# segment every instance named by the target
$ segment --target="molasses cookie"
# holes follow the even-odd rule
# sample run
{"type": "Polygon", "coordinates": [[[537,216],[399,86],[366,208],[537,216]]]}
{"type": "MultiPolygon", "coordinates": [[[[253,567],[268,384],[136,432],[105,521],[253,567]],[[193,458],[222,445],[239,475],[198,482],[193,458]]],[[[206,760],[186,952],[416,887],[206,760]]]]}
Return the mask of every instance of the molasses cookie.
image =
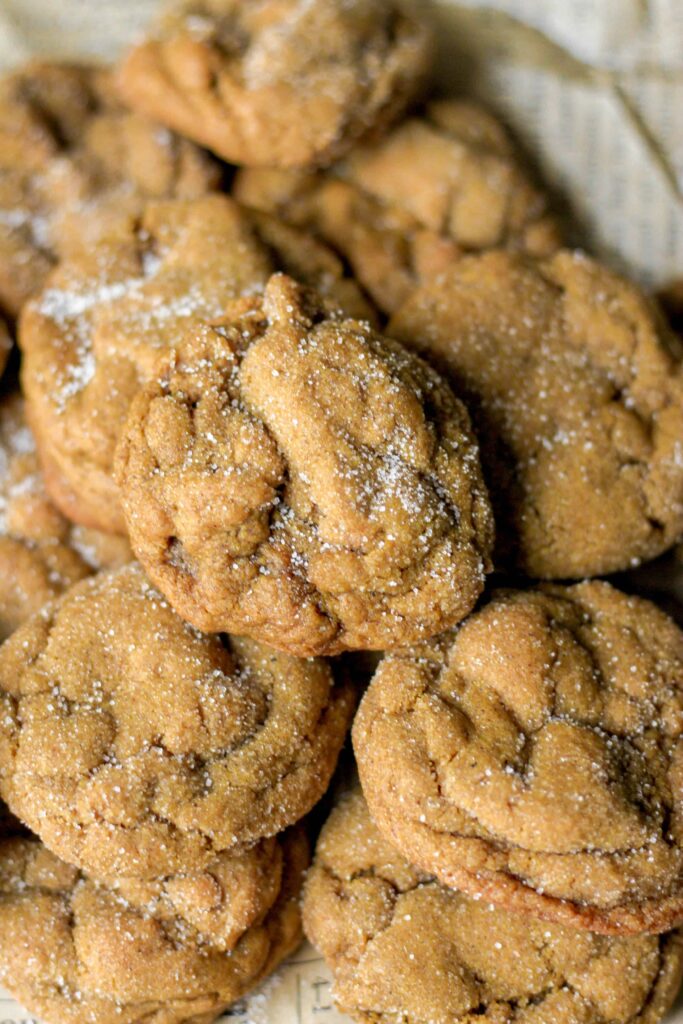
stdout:
{"type": "Polygon", "coordinates": [[[355,140],[393,123],[421,90],[431,61],[431,32],[397,0],[266,0],[257,4],[242,0],[192,0],[178,6],[159,27],[158,32],[134,48],[123,63],[119,78],[122,93],[130,105],[204,145],[231,163],[266,166],[325,165],[349,149],[355,140]]]}
{"type": "Polygon", "coordinates": [[[632,284],[579,253],[565,251],[537,264],[520,257],[499,252],[463,259],[412,296],[393,318],[388,331],[443,369],[466,399],[482,446],[482,459],[496,514],[498,547],[497,559],[501,566],[515,565],[530,576],[551,579],[600,575],[624,569],[656,556],[673,544],[683,533],[683,378],[676,340],[652,303],[632,284]]]}
{"type": "Polygon", "coordinates": [[[134,564],[86,580],[27,622],[0,649],[0,683],[3,711],[0,727],[0,788],[10,807],[55,853],[97,878],[148,878],[204,868],[222,851],[244,848],[300,819],[326,791],[355,703],[350,685],[335,683],[329,665],[319,660],[300,660],[279,654],[251,640],[202,636],[178,617],[134,564]]]}
{"type": "Polygon", "coordinates": [[[403,122],[383,139],[358,148],[328,176],[256,168],[239,171],[234,184],[234,195],[248,205],[274,213],[288,221],[316,231],[345,256],[361,283],[382,310],[392,314],[420,283],[428,283],[465,252],[503,247],[537,256],[548,255],[560,246],[560,231],[546,200],[524,171],[501,124],[486,109],[467,101],[449,100],[430,102],[423,115],[403,122]]]}
{"type": "Polygon", "coordinates": [[[364,323],[328,311],[316,296],[283,275],[272,276],[263,296],[237,302],[222,322],[192,330],[160,376],[143,388],[132,404],[117,452],[117,475],[132,546],[150,576],[180,614],[200,629],[252,636],[294,655],[334,654],[353,649],[382,649],[432,635],[463,618],[482,591],[492,538],[492,519],[467,412],[442,379],[420,360],[364,323]]]}
{"type": "Polygon", "coordinates": [[[357,791],[340,801],[323,829],[304,892],[304,927],[310,939],[323,953],[334,974],[334,992],[339,1008],[363,1024],[466,1024],[471,1021],[570,1024],[594,1024],[597,1020],[621,1024],[656,1024],[673,1004],[683,972],[683,945],[679,931],[660,936],[605,937],[513,914],[449,889],[411,865],[383,839],[371,821],[363,798],[357,791]]]}
{"type": "Polygon", "coordinates": [[[586,582],[571,587],[549,586],[522,592],[502,592],[455,631],[427,644],[385,656],[361,705],[354,727],[354,743],[364,792],[376,824],[406,857],[445,883],[504,907],[604,934],[662,932],[683,919],[683,634],[669,617],[648,601],[624,595],[605,582],[586,582]]]}
{"type": "Polygon", "coordinates": [[[82,245],[88,246],[127,216],[135,216],[146,198],[193,198],[220,184],[219,166],[192,143],[124,108],[117,98],[113,78],[109,72],[85,66],[34,61],[0,80],[0,309],[15,318],[25,300],[40,287],[57,258],[82,245]]]}
{"type": "MultiPolygon", "coordinates": [[[[152,1019],[174,1024],[186,1021],[207,1024],[275,969],[279,962],[299,944],[301,934],[298,901],[302,875],[307,863],[307,843],[296,831],[281,841],[284,871],[276,899],[267,913],[242,927],[228,950],[217,947],[186,915],[186,902],[141,910],[121,896],[89,880],[33,839],[12,839],[0,841],[0,981],[25,1007],[48,1022],[66,1024],[138,1024],[152,1019]]],[[[189,901],[199,907],[208,894],[198,888],[189,901]]]]}
{"type": "Polygon", "coordinates": [[[174,347],[191,324],[221,316],[232,297],[261,290],[272,272],[282,267],[322,289],[334,305],[346,303],[354,313],[373,315],[357,288],[347,277],[338,259],[321,244],[260,215],[250,215],[226,196],[211,195],[192,201],[149,202],[138,219],[131,219],[114,235],[62,262],[50,277],[44,290],[24,309],[19,339],[23,353],[22,380],[49,493],[66,516],[82,525],[116,533],[126,532],[112,471],[115,444],[133,395],[153,374],[159,354],[174,347]]]}
{"type": "Polygon", "coordinates": [[[70,543],[70,527],[48,498],[43,485],[32,435],[24,420],[22,398],[17,394],[9,394],[0,398],[0,643],[48,601],[88,574],[90,568],[70,543]]]}

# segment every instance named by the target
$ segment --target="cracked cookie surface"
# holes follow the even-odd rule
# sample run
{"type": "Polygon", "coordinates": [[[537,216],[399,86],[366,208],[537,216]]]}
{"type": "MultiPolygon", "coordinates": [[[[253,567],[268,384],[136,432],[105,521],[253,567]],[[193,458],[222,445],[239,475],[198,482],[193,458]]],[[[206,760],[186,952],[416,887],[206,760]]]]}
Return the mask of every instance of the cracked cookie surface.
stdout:
{"type": "Polygon", "coordinates": [[[238,171],[232,193],[241,201],[316,232],[347,258],[357,277],[379,307],[391,315],[421,283],[428,283],[465,253],[502,247],[540,257],[549,255],[560,246],[560,231],[546,200],[522,168],[503,126],[484,108],[468,101],[448,100],[428,103],[423,116],[407,119],[380,141],[358,147],[329,174],[316,175],[253,167],[238,171]]]}
{"type": "Polygon", "coordinates": [[[150,576],[180,614],[199,628],[256,636],[275,647],[300,655],[337,654],[347,649],[387,647],[432,635],[466,615],[482,591],[492,537],[492,520],[467,413],[442,379],[423,362],[363,323],[327,312],[316,297],[282,275],[273,275],[262,298],[238,303],[223,323],[190,334],[161,379],[149,383],[135,399],[117,451],[117,470],[131,543],[150,576]]]}
{"type": "Polygon", "coordinates": [[[88,246],[128,216],[136,215],[146,198],[189,198],[203,194],[220,183],[221,174],[217,164],[190,141],[177,136],[159,124],[126,110],[117,98],[111,72],[86,66],[35,61],[0,79],[0,308],[15,318],[24,302],[40,287],[56,260],[81,245],[88,246]]]}
{"type": "Polygon", "coordinates": [[[191,0],[168,15],[156,34],[133,49],[123,63],[119,78],[122,93],[133,108],[142,110],[235,164],[270,166],[325,165],[350,148],[355,139],[386,127],[400,116],[422,88],[431,59],[431,32],[396,0],[266,0],[257,4],[234,0],[191,0]]]}
{"type": "Polygon", "coordinates": [[[662,931],[683,920],[683,633],[669,617],[648,601],[628,597],[606,583],[590,582],[569,587],[549,586],[523,592],[502,592],[455,631],[421,646],[385,656],[358,710],[353,733],[361,780],[375,822],[404,855],[451,886],[539,917],[606,934],[662,931]]]}
{"type": "Polygon", "coordinates": [[[322,244],[268,218],[245,211],[224,195],[211,195],[192,201],[152,202],[113,237],[62,262],[50,276],[43,291],[24,308],[19,339],[23,354],[22,381],[49,491],[64,514],[82,525],[122,534],[126,532],[112,471],[114,448],[130,402],[140,385],[151,377],[160,354],[177,344],[190,323],[220,316],[232,298],[261,289],[274,269],[284,268],[323,290],[333,304],[347,304],[353,314],[373,316],[370,308],[337,259],[322,244]]]}
{"type": "Polygon", "coordinates": [[[463,1024],[477,1020],[500,1022],[513,1019],[528,1024],[551,1021],[555,1024],[656,1024],[673,1003],[683,974],[683,942],[678,931],[663,936],[605,937],[510,913],[446,888],[408,863],[378,832],[359,791],[340,800],[322,831],[303,897],[304,928],[310,940],[320,949],[334,973],[334,992],[339,1008],[363,1024],[463,1024]]]}
{"type": "Polygon", "coordinates": [[[497,520],[497,563],[515,566],[535,578],[575,578],[611,573],[652,558],[671,546],[683,532],[683,375],[676,340],[655,308],[635,286],[579,253],[565,251],[537,264],[500,252],[462,259],[434,282],[415,293],[394,316],[387,330],[443,370],[468,404],[482,448],[482,460],[497,520]]]}
{"type": "Polygon", "coordinates": [[[301,935],[298,901],[302,875],[307,863],[307,842],[296,831],[280,840],[285,869],[271,906],[241,928],[229,950],[218,947],[186,917],[187,904],[170,902],[163,908],[139,909],[121,896],[89,880],[33,839],[12,839],[0,841],[0,977],[3,984],[22,1004],[42,1018],[72,1024],[131,1024],[152,1020],[172,1024],[185,1021],[206,1024],[272,972],[281,960],[297,946],[301,935]]]}
{"type": "Polygon", "coordinates": [[[243,847],[281,830],[307,813],[327,787],[353,711],[354,699],[350,685],[335,684],[330,667],[320,660],[301,660],[281,655],[251,640],[203,636],[179,619],[135,564],[85,581],[23,625],[0,649],[0,682],[4,715],[0,728],[0,787],[11,807],[55,853],[97,878],[148,878],[205,867],[220,851],[243,847]]]}

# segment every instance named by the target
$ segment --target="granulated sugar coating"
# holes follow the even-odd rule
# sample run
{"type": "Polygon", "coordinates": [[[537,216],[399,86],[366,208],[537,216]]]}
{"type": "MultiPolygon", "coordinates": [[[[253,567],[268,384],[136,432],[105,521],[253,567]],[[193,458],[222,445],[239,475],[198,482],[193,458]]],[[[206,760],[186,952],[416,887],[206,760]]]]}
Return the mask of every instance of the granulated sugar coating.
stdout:
{"type": "Polygon", "coordinates": [[[372,823],[362,796],[357,792],[341,800],[323,829],[304,893],[304,927],[309,938],[322,951],[334,974],[334,994],[339,1007],[363,1024],[471,1024],[473,1020],[498,1024],[513,1020],[522,1024],[656,1024],[673,1004],[683,971],[683,945],[679,931],[663,936],[608,938],[513,914],[448,889],[406,862],[396,850],[387,844],[372,823]]]}
{"type": "Polygon", "coordinates": [[[496,515],[498,544],[497,561],[542,578],[571,578],[607,574],[657,556],[676,541],[683,529],[683,380],[677,339],[637,287],[580,254],[565,251],[537,264],[501,252],[466,258],[412,296],[392,320],[388,331],[442,368],[466,398],[482,447],[482,459],[496,515]]]}
{"type": "Polygon", "coordinates": [[[221,176],[218,165],[191,142],[177,136],[165,128],[125,109],[117,98],[112,72],[84,66],[34,61],[0,80],[0,309],[15,318],[25,300],[40,287],[57,258],[82,245],[90,246],[100,237],[139,212],[146,198],[193,198],[219,185],[221,176]]]}
{"type": "Polygon", "coordinates": [[[404,855],[449,886],[535,916],[606,934],[662,931],[683,920],[683,634],[671,619],[649,602],[624,595],[606,583],[592,582],[569,587],[549,586],[524,592],[502,592],[458,630],[422,646],[385,656],[355,718],[354,743],[364,792],[376,824],[404,855]]]}
{"type": "Polygon", "coordinates": [[[373,315],[355,283],[344,277],[343,266],[323,245],[262,215],[252,216],[224,195],[211,195],[192,201],[149,202],[139,220],[128,220],[121,230],[87,251],[83,249],[53,271],[44,290],[24,308],[19,339],[23,353],[22,380],[50,494],[65,514],[80,524],[122,534],[125,527],[112,471],[115,444],[134,393],[153,373],[160,354],[177,344],[191,323],[220,316],[233,297],[261,290],[271,273],[281,267],[318,286],[334,305],[348,303],[351,314],[373,315]]]}
{"type": "MultiPolygon", "coordinates": [[[[262,981],[301,940],[299,892],[308,857],[307,842],[297,831],[279,841],[285,869],[273,903],[242,927],[228,951],[214,944],[187,912],[189,906],[183,900],[141,910],[116,893],[92,882],[31,838],[0,841],[0,982],[32,1013],[61,1024],[136,1024],[153,1020],[165,1024],[208,1024],[224,1009],[262,981]]],[[[189,904],[202,902],[201,887],[189,904]]],[[[235,895],[230,887],[224,894],[227,902],[235,895]]]]}
{"type": "Polygon", "coordinates": [[[202,636],[178,618],[135,565],[84,581],[21,627],[0,649],[0,683],[3,709],[0,724],[0,790],[11,807],[55,853],[97,878],[148,878],[205,867],[222,851],[246,846],[299,820],[325,792],[355,706],[351,687],[334,681],[327,663],[282,656],[253,641],[202,636]]]}
{"type": "Polygon", "coordinates": [[[295,655],[335,654],[351,648],[381,649],[432,635],[465,617],[482,591],[492,539],[492,519],[467,412],[441,378],[421,361],[363,323],[327,313],[317,298],[283,275],[273,275],[262,298],[237,302],[223,324],[192,331],[163,378],[149,383],[135,399],[117,453],[117,471],[132,546],[150,576],[180,614],[200,629],[247,634],[295,655]]]}
{"type": "Polygon", "coordinates": [[[420,283],[429,282],[465,252],[502,247],[536,256],[547,256],[559,247],[561,234],[544,195],[535,188],[521,166],[503,126],[483,107],[467,101],[448,100],[431,102],[421,117],[410,118],[378,141],[355,148],[349,158],[326,175],[257,168],[242,169],[236,176],[232,193],[245,204],[282,216],[285,220],[317,232],[345,256],[363,286],[382,310],[392,314],[420,283]]]}
{"type": "Polygon", "coordinates": [[[400,0],[263,0],[257,4],[231,0],[190,0],[168,15],[156,34],[135,47],[123,63],[119,77],[121,91],[129,104],[201,143],[234,164],[287,167],[326,164],[348,150],[358,138],[387,127],[399,117],[423,87],[432,56],[430,29],[405,11],[400,0]]]}
{"type": "Polygon", "coordinates": [[[71,531],[69,524],[50,501],[44,489],[32,435],[24,419],[22,399],[17,392],[0,398],[0,642],[48,601],[88,574],[90,568],[70,543],[71,531]]]}

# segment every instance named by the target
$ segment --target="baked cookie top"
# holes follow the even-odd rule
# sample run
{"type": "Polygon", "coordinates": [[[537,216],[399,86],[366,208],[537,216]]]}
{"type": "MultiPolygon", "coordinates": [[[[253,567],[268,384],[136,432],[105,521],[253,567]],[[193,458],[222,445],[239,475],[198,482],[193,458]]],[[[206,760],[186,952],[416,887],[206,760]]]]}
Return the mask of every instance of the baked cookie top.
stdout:
{"type": "Polygon", "coordinates": [[[44,290],[24,309],[19,336],[23,354],[22,379],[50,495],[67,516],[80,524],[122,534],[125,528],[112,471],[115,444],[133,395],[152,374],[160,354],[176,345],[191,323],[221,316],[232,297],[261,290],[271,273],[281,266],[322,289],[335,305],[347,303],[351,312],[372,316],[372,311],[339,262],[324,245],[268,218],[242,210],[228,197],[216,194],[191,201],[149,202],[138,220],[130,219],[117,234],[63,261],[50,277],[44,290]]]}
{"type": "Polygon", "coordinates": [[[334,974],[334,992],[339,1008],[364,1024],[464,1024],[476,1020],[497,1022],[513,1019],[524,1024],[553,1020],[554,1024],[586,1024],[609,1021],[613,1024],[656,1024],[673,1003],[683,974],[683,944],[677,931],[665,936],[605,937],[514,914],[448,889],[410,864],[384,840],[371,821],[366,804],[358,791],[339,802],[323,829],[305,889],[303,909],[305,932],[326,958],[334,974]]]}
{"type": "Polygon", "coordinates": [[[425,645],[385,656],[360,707],[354,726],[354,743],[362,783],[374,821],[408,858],[460,890],[539,917],[607,934],[663,931],[683,919],[683,634],[672,620],[649,601],[627,596],[602,581],[568,587],[548,586],[523,592],[501,592],[457,630],[425,645]]]}
{"type": "Polygon", "coordinates": [[[326,662],[285,657],[251,640],[203,636],[179,619],[135,564],[84,581],[23,625],[0,649],[3,719],[0,725],[0,787],[12,809],[58,854],[97,878],[150,878],[205,867],[220,851],[244,847],[299,820],[326,790],[355,705],[349,684],[336,684],[326,662]]]}
{"type": "Polygon", "coordinates": [[[18,393],[10,393],[0,397],[0,643],[48,601],[88,574],[89,567],[72,545],[69,525],[48,498],[43,485],[32,435],[24,419],[23,401],[18,393]]]}
{"type": "Polygon", "coordinates": [[[635,286],[581,254],[563,250],[548,260],[532,263],[518,256],[498,252],[463,259],[413,295],[393,318],[388,331],[432,361],[445,372],[467,400],[482,447],[482,459],[496,514],[499,563],[515,565],[530,576],[553,579],[600,575],[624,569],[654,557],[673,544],[683,531],[683,378],[677,342],[654,307],[635,286]]]}
{"type": "Polygon", "coordinates": [[[195,197],[220,184],[219,166],[191,142],[124,108],[117,98],[113,76],[107,71],[85,66],[34,61],[0,80],[0,309],[15,318],[25,300],[40,287],[57,257],[82,244],[87,246],[127,216],[134,216],[146,198],[195,197]]]}
{"type": "Polygon", "coordinates": [[[117,472],[131,543],[147,572],[180,614],[200,629],[247,634],[295,655],[336,654],[348,649],[382,649],[431,635],[463,618],[482,591],[492,536],[492,521],[467,412],[442,379],[421,361],[365,324],[327,311],[316,296],[283,275],[272,276],[262,297],[237,302],[222,323],[192,331],[161,377],[148,383],[134,400],[117,452],[117,472]]]}
{"type": "MultiPolygon", "coordinates": [[[[280,842],[284,869],[272,907],[244,927],[229,950],[218,948],[186,917],[187,903],[140,909],[120,895],[83,877],[77,869],[61,861],[34,839],[0,840],[0,981],[24,1006],[44,1019],[74,1024],[134,1024],[155,1018],[173,1024],[185,1021],[207,1022],[265,978],[300,941],[299,889],[307,860],[307,843],[300,833],[289,834],[280,842]]],[[[190,908],[199,908],[205,896],[200,885],[190,897],[190,908]]],[[[228,902],[234,895],[229,888],[224,897],[228,902]]]]}
{"type": "Polygon", "coordinates": [[[397,0],[276,0],[190,0],[168,15],[156,34],[135,47],[125,59],[118,80],[127,102],[236,164],[292,167],[327,164],[349,149],[355,139],[384,128],[397,119],[422,89],[431,59],[431,34],[426,25],[407,12],[397,0]]]}
{"type": "Polygon", "coordinates": [[[560,230],[547,201],[524,170],[502,125],[491,113],[478,104],[458,99],[429,102],[422,115],[403,121],[384,138],[359,146],[327,175],[257,168],[239,170],[233,186],[233,194],[246,204],[274,213],[293,223],[316,231],[345,256],[361,283],[382,311],[392,314],[420,284],[431,281],[465,252],[501,248],[546,257],[560,246],[560,230]]]}

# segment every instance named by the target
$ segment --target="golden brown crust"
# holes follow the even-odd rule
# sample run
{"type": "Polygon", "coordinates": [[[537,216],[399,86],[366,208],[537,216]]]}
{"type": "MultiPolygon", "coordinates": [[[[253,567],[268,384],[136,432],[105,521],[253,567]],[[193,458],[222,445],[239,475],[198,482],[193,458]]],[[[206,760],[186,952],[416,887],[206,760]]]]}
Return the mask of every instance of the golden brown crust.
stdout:
{"type": "Polygon", "coordinates": [[[243,847],[300,819],[326,790],[355,705],[350,685],[335,684],[329,666],[322,661],[290,659],[250,640],[202,636],[177,617],[134,563],[116,572],[101,574],[78,585],[20,628],[0,649],[0,685],[4,710],[0,731],[0,787],[12,809],[59,855],[99,878],[146,878],[203,868],[222,851],[243,847]]]}
{"type": "Polygon", "coordinates": [[[535,578],[576,578],[611,573],[654,557],[672,545],[683,531],[683,373],[673,337],[655,309],[635,286],[582,255],[565,250],[537,264],[501,252],[466,258],[412,296],[392,320],[388,331],[440,366],[467,399],[482,446],[482,458],[498,522],[498,563],[511,564],[535,578]]]}
{"type": "Polygon", "coordinates": [[[313,296],[282,275],[273,276],[262,298],[239,304],[222,324],[192,333],[161,380],[150,382],[134,400],[117,454],[117,470],[131,542],[148,573],[178,612],[200,629],[248,634],[295,655],[335,654],[347,649],[380,649],[432,635],[467,615],[482,590],[492,536],[492,521],[466,411],[434,371],[364,323],[329,314],[313,296]]]}
{"type": "Polygon", "coordinates": [[[155,36],[136,46],[124,61],[119,77],[121,90],[129,104],[210,148],[231,163],[264,166],[324,165],[346,152],[357,138],[382,129],[395,121],[421,90],[429,68],[432,38],[428,28],[394,0],[267,0],[257,5],[234,0],[204,0],[181,5],[167,17],[155,36]]]}
{"type": "Polygon", "coordinates": [[[306,885],[303,908],[305,933],[324,955],[334,974],[334,992],[339,1007],[363,1024],[472,1024],[481,1020],[497,1024],[512,1019],[530,1024],[550,1020],[557,1024],[656,1024],[673,1004],[683,972],[683,942],[679,931],[663,936],[609,938],[511,914],[447,888],[407,863],[382,837],[372,823],[363,797],[357,791],[340,802],[324,827],[306,885]]]}
{"type": "Polygon", "coordinates": [[[546,257],[560,245],[560,231],[545,199],[522,170],[503,127],[486,109],[468,101],[453,100],[428,103],[423,115],[403,122],[382,140],[355,149],[346,161],[326,176],[256,168],[239,171],[232,192],[241,201],[317,232],[344,255],[361,283],[383,311],[392,314],[420,284],[434,279],[465,252],[501,248],[546,257]]]}
{"type": "Polygon", "coordinates": [[[192,323],[220,316],[233,297],[261,289],[272,272],[282,266],[322,289],[334,305],[347,303],[352,312],[372,316],[372,310],[339,262],[325,246],[290,228],[244,210],[226,196],[214,195],[191,201],[151,202],[137,220],[130,219],[118,234],[62,262],[50,276],[44,290],[25,307],[20,326],[20,344],[23,352],[22,381],[50,495],[67,517],[83,525],[115,533],[126,533],[112,469],[115,444],[133,395],[151,375],[161,352],[172,349],[192,323]]]}
{"type": "Polygon", "coordinates": [[[55,858],[36,840],[5,840],[0,845],[0,956],[2,982],[23,1005],[46,1020],[77,1024],[131,1024],[150,1020],[158,1024],[179,1024],[186,1021],[208,1022],[267,976],[300,941],[298,894],[307,859],[307,843],[300,832],[287,834],[281,843],[285,869],[277,900],[265,916],[247,925],[228,951],[214,945],[185,918],[185,907],[169,904],[161,914],[155,909],[140,910],[116,894],[80,875],[76,869],[55,858]]]}
{"type": "Polygon", "coordinates": [[[606,934],[664,931],[683,919],[683,828],[681,776],[683,761],[683,634],[671,619],[649,602],[624,595],[604,582],[500,594],[455,632],[423,646],[385,656],[362,703],[354,725],[354,743],[364,790],[375,822],[406,856],[450,885],[535,916],[606,934]]]}
{"type": "Polygon", "coordinates": [[[89,245],[127,216],[135,216],[146,198],[192,198],[220,184],[219,166],[193,144],[143,117],[125,110],[117,98],[111,74],[86,66],[33,61],[0,81],[0,308],[15,318],[24,302],[40,287],[56,259],[82,244],[89,245]]]}

